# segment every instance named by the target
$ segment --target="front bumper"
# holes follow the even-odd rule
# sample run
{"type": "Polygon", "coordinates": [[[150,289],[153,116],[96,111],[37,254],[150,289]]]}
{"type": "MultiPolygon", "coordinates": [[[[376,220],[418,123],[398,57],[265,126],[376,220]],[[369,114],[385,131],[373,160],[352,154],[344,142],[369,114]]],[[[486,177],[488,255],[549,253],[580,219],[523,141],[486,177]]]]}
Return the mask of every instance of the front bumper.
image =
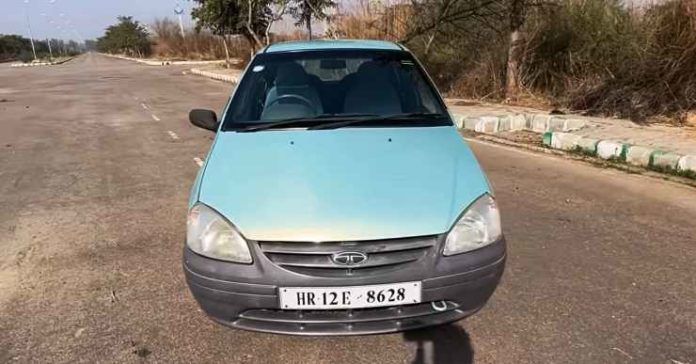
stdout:
{"type": "Polygon", "coordinates": [[[213,320],[231,327],[264,332],[303,335],[351,335],[396,332],[452,322],[468,316],[482,308],[493,293],[503,273],[506,256],[505,239],[475,251],[448,257],[441,255],[444,236],[440,236],[432,253],[399,269],[391,269],[382,273],[355,277],[327,277],[297,273],[277,265],[262,252],[257,242],[248,242],[255,262],[249,265],[223,262],[201,256],[184,247],[183,266],[187,282],[194,297],[201,307],[213,320]],[[366,285],[422,280],[422,304],[390,307],[348,310],[319,310],[315,311],[283,310],[279,309],[278,287],[315,287],[366,285]]]}

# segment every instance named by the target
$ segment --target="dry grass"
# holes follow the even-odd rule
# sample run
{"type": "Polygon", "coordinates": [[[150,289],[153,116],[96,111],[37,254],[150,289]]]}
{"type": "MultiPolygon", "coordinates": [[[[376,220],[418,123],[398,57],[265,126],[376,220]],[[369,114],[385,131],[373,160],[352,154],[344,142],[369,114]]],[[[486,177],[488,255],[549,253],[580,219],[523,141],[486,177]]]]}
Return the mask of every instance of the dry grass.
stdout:
{"type": "MultiPolygon", "coordinates": [[[[523,89],[516,101],[521,103],[571,109],[588,113],[623,117],[639,121],[668,119],[674,124],[684,124],[696,110],[696,0],[667,0],[637,9],[629,8],[620,0],[558,0],[545,6],[530,8],[524,29],[526,34],[523,59],[520,72],[523,89]]],[[[407,46],[419,56],[442,91],[453,97],[504,100],[503,87],[508,46],[505,10],[484,20],[488,25],[484,26],[481,18],[466,18],[451,26],[443,26],[431,41],[428,34],[411,37],[407,46]]],[[[376,9],[361,2],[338,18],[335,24],[337,35],[343,37],[400,40],[408,33],[408,20],[412,13],[407,5],[389,5],[376,9]]]]}
{"type": "MultiPolygon", "coordinates": [[[[158,58],[177,59],[202,60],[225,59],[225,53],[222,38],[205,31],[198,31],[189,28],[184,30],[185,37],[182,37],[178,23],[168,18],[164,18],[155,20],[151,27],[154,32],[154,44],[152,48],[153,55],[158,58]]],[[[231,57],[238,58],[248,59],[250,54],[250,49],[247,41],[241,37],[237,37],[228,41],[231,57]]]]}
{"type": "Polygon", "coordinates": [[[360,0],[354,3],[350,3],[350,7],[342,9],[341,14],[335,18],[330,31],[334,37],[341,38],[366,39],[379,39],[395,41],[402,39],[408,30],[409,18],[411,15],[411,7],[402,3],[398,3],[390,4],[388,0],[377,5],[373,1],[365,0],[360,0]]]}
{"type": "Polygon", "coordinates": [[[569,104],[572,108],[588,110],[595,113],[612,114],[641,121],[663,115],[670,116],[677,124],[686,124],[690,110],[696,110],[696,0],[676,0],[653,6],[644,13],[636,16],[637,34],[632,58],[617,59],[615,63],[607,65],[613,74],[598,78],[592,82],[587,82],[571,92],[569,104]]]}

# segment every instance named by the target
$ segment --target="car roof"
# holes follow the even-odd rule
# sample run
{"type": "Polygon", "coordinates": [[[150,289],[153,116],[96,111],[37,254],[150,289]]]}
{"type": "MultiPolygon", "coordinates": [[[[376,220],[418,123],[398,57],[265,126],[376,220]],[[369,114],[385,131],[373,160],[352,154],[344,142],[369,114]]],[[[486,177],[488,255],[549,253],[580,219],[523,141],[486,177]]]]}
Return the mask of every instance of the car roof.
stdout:
{"type": "Polygon", "coordinates": [[[263,53],[273,53],[299,51],[322,50],[345,49],[387,50],[404,50],[401,46],[396,43],[387,41],[375,40],[345,39],[339,40],[321,40],[299,41],[292,41],[276,43],[266,47],[263,53]]]}

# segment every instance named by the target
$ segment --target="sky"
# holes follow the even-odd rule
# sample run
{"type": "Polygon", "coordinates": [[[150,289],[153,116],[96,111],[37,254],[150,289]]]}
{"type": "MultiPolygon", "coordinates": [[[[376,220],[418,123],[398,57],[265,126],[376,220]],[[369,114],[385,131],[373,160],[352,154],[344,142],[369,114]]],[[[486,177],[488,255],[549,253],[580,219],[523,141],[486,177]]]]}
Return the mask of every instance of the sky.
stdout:
{"type": "Polygon", "coordinates": [[[54,38],[82,41],[86,39],[95,39],[103,34],[105,28],[117,21],[116,17],[120,15],[129,15],[145,24],[151,23],[157,18],[169,17],[176,18],[174,10],[178,2],[184,10],[184,26],[191,26],[190,11],[194,3],[189,0],[41,0],[0,0],[0,34],[18,34],[28,37],[28,31],[26,14],[28,14],[33,37],[37,39],[54,38]]]}

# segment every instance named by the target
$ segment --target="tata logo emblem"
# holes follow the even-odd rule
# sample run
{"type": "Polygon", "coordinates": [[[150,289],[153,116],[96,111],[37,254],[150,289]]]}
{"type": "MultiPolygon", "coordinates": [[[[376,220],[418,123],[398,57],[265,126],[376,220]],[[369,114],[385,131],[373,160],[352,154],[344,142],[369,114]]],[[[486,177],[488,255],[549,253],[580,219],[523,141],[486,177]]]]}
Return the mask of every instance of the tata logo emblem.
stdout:
{"type": "Polygon", "coordinates": [[[359,252],[341,252],[339,253],[333,254],[331,258],[333,262],[340,265],[351,266],[357,265],[365,262],[368,258],[366,254],[359,252]]]}

